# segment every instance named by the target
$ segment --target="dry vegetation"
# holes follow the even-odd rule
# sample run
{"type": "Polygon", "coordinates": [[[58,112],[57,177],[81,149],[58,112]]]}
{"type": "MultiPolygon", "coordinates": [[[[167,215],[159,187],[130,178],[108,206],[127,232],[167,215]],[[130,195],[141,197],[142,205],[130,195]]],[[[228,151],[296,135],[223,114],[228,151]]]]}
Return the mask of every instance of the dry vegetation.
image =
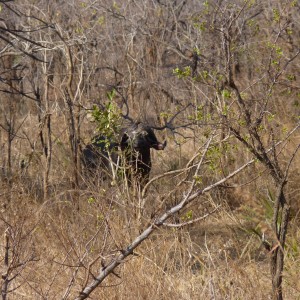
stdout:
{"type": "Polygon", "coordinates": [[[300,299],[299,267],[300,263],[300,159],[299,155],[300,75],[300,8],[297,1],[282,0],[254,1],[192,1],[168,0],[126,1],[86,0],[68,1],[22,0],[10,1],[0,0],[0,144],[1,150],[0,165],[1,299],[206,299],[300,299]],[[124,119],[142,120],[155,128],[159,140],[167,139],[168,145],[164,151],[152,152],[153,165],[150,182],[142,192],[120,180],[91,179],[84,175],[80,159],[81,151],[94,135],[96,129],[112,128],[119,112],[124,119]],[[103,123],[93,122],[91,116],[97,106],[102,113],[103,123]]]}

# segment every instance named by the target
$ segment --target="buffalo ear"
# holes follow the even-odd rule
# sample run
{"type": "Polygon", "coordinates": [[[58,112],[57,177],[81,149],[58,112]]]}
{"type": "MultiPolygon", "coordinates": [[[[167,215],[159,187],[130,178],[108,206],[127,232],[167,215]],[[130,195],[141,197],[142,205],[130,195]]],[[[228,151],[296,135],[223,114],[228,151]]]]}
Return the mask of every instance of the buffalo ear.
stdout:
{"type": "Polygon", "coordinates": [[[128,146],[128,138],[129,138],[127,134],[125,133],[124,133],[121,139],[120,146],[122,151],[124,151],[128,146]]]}

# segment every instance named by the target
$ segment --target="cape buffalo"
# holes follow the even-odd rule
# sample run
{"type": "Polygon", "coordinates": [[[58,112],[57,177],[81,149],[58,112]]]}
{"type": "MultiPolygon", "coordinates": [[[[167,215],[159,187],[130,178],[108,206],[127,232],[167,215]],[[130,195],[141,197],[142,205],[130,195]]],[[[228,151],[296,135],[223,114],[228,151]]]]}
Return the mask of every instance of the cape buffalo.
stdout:
{"type": "Polygon", "coordinates": [[[94,173],[99,168],[103,174],[112,174],[112,170],[113,166],[119,165],[119,162],[123,156],[123,165],[126,171],[125,174],[130,181],[134,178],[143,185],[149,180],[149,176],[151,169],[151,158],[150,149],[152,148],[156,150],[163,150],[166,146],[166,142],[162,143],[158,141],[152,128],[145,124],[139,123],[135,123],[122,131],[121,138],[118,143],[112,142],[103,136],[99,135],[94,138],[93,141],[84,148],[82,158],[83,163],[86,169],[94,173]]]}

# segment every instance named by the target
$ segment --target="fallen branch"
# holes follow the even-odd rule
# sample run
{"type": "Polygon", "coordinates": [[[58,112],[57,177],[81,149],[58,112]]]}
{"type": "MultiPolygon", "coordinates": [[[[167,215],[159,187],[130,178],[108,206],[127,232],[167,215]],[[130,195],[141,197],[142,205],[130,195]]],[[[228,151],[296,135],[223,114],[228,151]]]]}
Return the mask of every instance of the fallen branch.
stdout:
{"type": "Polygon", "coordinates": [[[205,188],[196,190],[194,193],[188,193],[189,197],[185,196],[181,202],[170,209],[155,220],[129,245],[124,249],[119,251],[122,252],[107,265],[101,268],[98,275],[94,279],[89,285],[83,288],[76,300],[80,300],[88,298],[91,293],[96,289],[109,274],[113,272],[116,267],[123,263],[126,258],[130,255],[132,255],[134,250],[156,230],[163,225],[164,225],[165,221],[175,214],[182,210],[182,209],[193,201],[198,197],[204,194],[227,181],[255,162],[255,159],[253,159],[248,162],[224,178],[205,188]]]}

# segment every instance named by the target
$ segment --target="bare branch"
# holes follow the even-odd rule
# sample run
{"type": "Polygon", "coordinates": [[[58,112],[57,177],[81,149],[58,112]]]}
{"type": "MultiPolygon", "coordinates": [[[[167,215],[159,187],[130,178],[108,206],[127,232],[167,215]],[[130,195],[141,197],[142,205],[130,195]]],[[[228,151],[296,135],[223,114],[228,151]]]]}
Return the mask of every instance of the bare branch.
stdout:
{"type": "Polygon", "coordinates": [[[185,226],[190,225],[203,220],[207,218],[209,216],[216,212],[221,206],[219,204],[215,209],[204,215],[198,218],[182,223],[177,224],[169,223],[163,223],[164,226],[175,228],[180,228],[185,226]]]}

